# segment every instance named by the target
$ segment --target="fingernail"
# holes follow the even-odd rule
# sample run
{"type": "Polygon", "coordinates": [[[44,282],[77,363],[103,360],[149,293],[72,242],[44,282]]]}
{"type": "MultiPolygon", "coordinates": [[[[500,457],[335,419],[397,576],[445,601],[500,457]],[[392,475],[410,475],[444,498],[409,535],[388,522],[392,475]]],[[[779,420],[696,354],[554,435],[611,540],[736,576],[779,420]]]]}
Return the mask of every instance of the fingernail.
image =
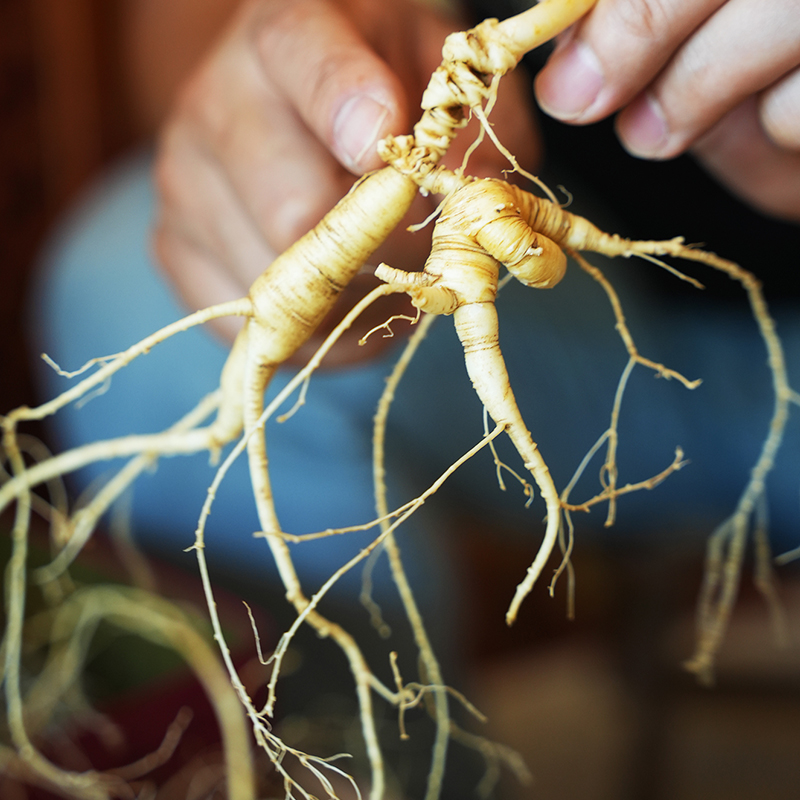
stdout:
{"type": "Polygon", "coordinates": [[[334,148],[337,156],[347,168],[354,172],[359,173],[373,160],[375,147],[384,124],[389,114],[389,109],[384,105],[369,95],[359,94],[350,98],[343,104],[335,118],[333,129],[334,148]]]}
{"type": "Polygon", "coordinates": [[[644,158],[656,158],[663,157],[669,142],[669,131],[664,113],[658,101],[650,93],[645,93],[633,102],[619,122],[620,135],[627,150],[633,155],[644,158]]]}
{"type": "Polygon", "coordinates": [[[581,41],[570,41],[566,46],[555,51],[537,83],[537,97],[545,113],[562,120],[570,121],[579,119],[589,108],[598,96],[604,80],[600,63],[593,51],[581,41]]]}

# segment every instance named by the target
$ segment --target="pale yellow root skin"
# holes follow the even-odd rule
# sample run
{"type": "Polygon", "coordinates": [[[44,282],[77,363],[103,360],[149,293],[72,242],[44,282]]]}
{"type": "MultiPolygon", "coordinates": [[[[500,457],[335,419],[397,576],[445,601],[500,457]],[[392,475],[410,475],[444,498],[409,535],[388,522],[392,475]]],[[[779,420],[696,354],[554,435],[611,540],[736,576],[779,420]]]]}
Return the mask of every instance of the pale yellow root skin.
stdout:
{"type": "Polygon", "coordinates": [[[456,330],[463,347],[467,369],[473,387],[495,423],[504,429],[522,458],[526,469],[531,473],[545,502],[547,510],[547,522],[543,542],[524,579],[517,588],[506,615],[508,625],[514,622],[523,599],[528,595],[550,557],[557,538],[561,512],[560,498],[547,466],[520,413],[511,386],[499,345],[497,314],[493,303],[467,303],[454,312],[456,330]]]}
{"type": "MultiPolygon", "coordinates": [[[[708,683],[736,594],[747,534],[753,517],[755,500],[762,495],[765,477],[771,469],[787,421],[789,404],[797,399],[788,382],[782,348],[756,279],[735,263],[685,245],[681,237],[664,241],[636,241],[605,233],[584,218],[566,211],[552,202],[496,179],[472,180],[439,168],[409,174],[429,191],[443,191],[448,195],[434,230],[431,254],[422,274],[408,274],[381,264],[375,275],[408,293],[415,305],[428,313],[453,314],[474,388],[495,422],[506,427],[526,466],[533,475],[547,505],[547,524],[544,540],[524,580],[518,587],[506,616],[509,624],[515,620],[520,605],[541,573],[557,540],[562,506],[546,466],[519,414],[500,351],[494,302],[500,261],[525,285],[549,289],[562,279],[567,263],[562,249],[574,253],[587,271],[594,271],[576,252],[588,250],[610,256],[654,258],[665,255],[702,262],[741,283],[747,293],[769,357],[775,392],[775,408],[767,439],[735,514],[710,541],[706,582],[701,603],[697,653],[686,666],[708,683]]],[[[663,377],[676,377],[691,389],[698,384],[637,354],[614,293],[602,278],[614,306],[619,329],[633,361],[657,370],[663,377]]],[[[613,520],[616,496],[634,488],[648,488],[663,475],[628,488],[615,486],[615,434],[610,437],[610,488],[598,497],[609,501],[609,520],[613,520]]],[[[382,152],[406,169],[404,145],[387,143],[382,152]]],[[[683,464],[678,456],[664,474],[669,474],[683,464]]],[[[697,282],[662,264],[686,281],[697,282]]]]}
{"type": "Polygon", "coordinates": [[[415,305],[427,312],[453,314],[456,330],[462,343],[468,374],[475,390],[494,422],[507,432],[539,488],[547,508],[547,523],[542,545],[516,592],[505,618],[512,625],[523,599],[530,591],[548,560],[557,540],[561,511],[559,495],[545,462],[523,420],[513,393],[500,347],[497,314],[495,308],[500,259],[506,259],[526,284],[546,288],[556,285],[564,275],[567,260],[559,247],[529,227],[503,181],[475,181],[464,184],[449,197],[434,230],[431,254],[422,274],[409,274],[383,266],[376,271],[377,276],[407,290],[415,305]]]}
{"type": "MultiPolygon", "coordinates": [[[[215,454],[244,430],[255,498],[263,531],[284,583],[288,600],[319,635],[333,638],[349,659],[359,701],[363,734],[372,768],[370,797],[379,800],[385,792],[384,768],[372,712],[373,691],[402,706],[407,700],[406,691],[390,692],[374,677],[356,642],[345,629],[320,615],[300,584],[274,510],[263,430],[263,392],[275,371],[309,339],[347,285],[405,214],[418,190],[450,194],[434,234],[434,247],[424,273],[411,275],[383,266],[378,274],[395,287],[408,292],[416,306],[431,313],[453,314],[472,384],[497,425],[509,434],[545,500],[547,520],[543,541],[508,610],[509,623],[546,564],[557,539],[563,506],[546,466],[518,410],[499,347],[497,315],[494,306],[500,263],[526,285],[544,289],[556,285],[566,270],[564,251],[592,250],[609,255],[669,255],[700,260],[742,282],[748,292],[769,352],[777,399],[769,436],[736,512],[712,543],[698,650],[690,667],[708,678],[735,595],[744,535],[781,438],[790,402],[798,402],[786,379],[782,351],[756,282],[736,265],[686,247],[679,239],[662,242],[634,242],[603,233],[586,220],[501,182],[480,182],[443,170],[437,164],[466,119],[466,106],[484,123],[496,90],[497,77],[511,70],[525,52],[561,32],[590,9],[594,0],[546,0],[506,22],[488,21],[470,32],[449,36],[444,51],[447,62],[435,73],[423,99],[423,115],[412,136],[389,139],[380,148],[390,166],[363,179],[314,229],[274,262],[254,283],[247,298],[200,312],[136,344],[57,399],[34,409],[22,408],[2,418],[5,448],[15,475],[0,488],[0,509],[17,501],[13,556],[7,574],[10,587],[6,636],[6,697],[11,735],[20,755],[40,774],[86,798],[106,796],[93,777],[59,771],[35,750],[26,732],[19,684],[31,487],[90,461],[126,454],[137,456],[90,515],[97,515],[146,466],[162,455],[206,449],[215,454]],[[16,427],[21,421],[44,418],[83,395],[168,336],[226,313],[248,318],[222,373],[217,417],[207,428],[198,428],[207,411],[204,405],[174,429],[148,437],[130,437],[85,448],[28,468],[16,444],[16,427]]],[[[268,723],[252,709],[232,666],[226,661],[232,682],[248,712],[259,744],[269,739],[268,723]]],[[[447,733],[440,717],[435,771],[427,791],[430,800],[439,793],[447,733]]],[[[232,767],[247,774],[231,795],[249,799],[254,791],[248,763],[232,767]]],[[[424,659],[435,664],[420,622],[413,621],[424,659]]],[[[439,718],[443,712],[444,687],[434,685],[439,718]]],[[[88,538],[89,523],[76,517],[71,523],[88,538]]],[[[203,571],[212,619],[216,619],[207,573],[203,571]]],[[[217,620],[215,634],[227,660],[229,655],[217,620]]],[[[202,539],[197,540],[198,561],[205,570],[202,539]]],[[[67,564],[54,562],[51,575],[60,575],[67,564]]],[[[276,749],[276,768],[287,748],[276,749]]],[[[611,502],[624,488],[602,496],[611,502]]]]}

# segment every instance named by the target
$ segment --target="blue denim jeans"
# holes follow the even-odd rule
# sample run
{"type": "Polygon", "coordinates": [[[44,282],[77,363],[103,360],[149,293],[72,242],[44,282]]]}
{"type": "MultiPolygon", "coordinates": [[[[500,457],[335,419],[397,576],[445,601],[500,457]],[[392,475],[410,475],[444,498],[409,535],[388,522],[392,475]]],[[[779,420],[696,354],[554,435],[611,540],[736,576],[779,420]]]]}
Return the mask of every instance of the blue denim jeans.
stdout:
{"type": "MultiPolygon", "coordinates": [[[[719,304],[693,289],[666,303],[652,293],[642,275],[653,267],[645,262],[622,260],[604,267],[620,293],[630,327],[641,353],[704,383],[693,391],[636,366],[622,404],[618,461],[620,483],[640,481],[666,468],[680,445],[691,463],[655,489],[620,498],[616,528],[602,531],[603,508],[577,517],[578,537],[663,536],[662,542],[713,527],[730,513],[756,459],[768,427],[773,401],[764,348],[743,293],[741,305],[719,304]]],[[[186,313],[150,258],[148,240],[154,202],[148,155],[127,160],[97,186],[64,223],[46,253],[32,308],[32,328],[38,347],[66,369],[74,369],[92,357],[116,352],[186,313]]],[[[501,343],[522,413],[560,489],[608,423],[617,383],[627,358],[601,287],[573,264],[557,288],[539,292],[512,282],[498,297],[501,343]]],[[[306,404],[286,423],[269,422],[266,432],[278,512],[285,532],[302,533],[365,522],[374,516],[371,470],[372,417],[386,377],[400,350],[394,349],[377,361],[344,369],[321,370],[311,381],[306,404]]],[[[404,379],[390,415],[388,472],[395,504],[417,495],[483,435],[482,409],[471,388],[450,319],[439,319],[404,379]]],[[[60,446],[168,427],[217,384],[227,349],[210,333],[197,327],[165,342],[114,376],[107,393],[58,414],[53,426],[60,446]]],[[[451,477],[445,488],[410,521],[400,539],[413,580],[427,602],[434,602],[452,581],[439,530],[466,513],[486,520],[486,529],[515,530],[530,540],[533,555],[543,529],[543,506],[537,498],[528,509],[521,488],[511,479],[505,492],[499,489],[491,456],[486,449],[451,477]]],[[[199,513],[214,472],[207,454],[164,458],[135,485],[131,517],[135,535],[144,548],[180,559],[192,543],[199,513]]],[[[240,458],[221,486],[206,534],[209,559],[244,575],[272,575],[266,543],[252,535],[258,528],[245,461],[240,458]]],[[[777,550],[800,544],[800,470],[798,420],[793,419],[768,488],[771,527],[777,550]]],[[[294,548],[299,572],[311,591],[374,535],[366,533],[328,538],[294,548]]],[[[775,309],[792,379],[800,387],[800,321],[795,307],[775,309]]],[[[598,492],[597,461],[571,495],[575,501],[598,492]]],[[[64,390],[68,381],[42,366],[40,383],[47,397],[64,390]]],[[[87,468],[76,477],[82,486],[120,466],[106,461],[87,468]]],[[[504,461],[519,471],[519,460],[506,442],[498,447],[504,461]]],[[[292,374],[286,370],[269,390],[272,395],[292,374]]],[[[341,586],[349,592],[358,581],[355,575],[341,586]]]]}

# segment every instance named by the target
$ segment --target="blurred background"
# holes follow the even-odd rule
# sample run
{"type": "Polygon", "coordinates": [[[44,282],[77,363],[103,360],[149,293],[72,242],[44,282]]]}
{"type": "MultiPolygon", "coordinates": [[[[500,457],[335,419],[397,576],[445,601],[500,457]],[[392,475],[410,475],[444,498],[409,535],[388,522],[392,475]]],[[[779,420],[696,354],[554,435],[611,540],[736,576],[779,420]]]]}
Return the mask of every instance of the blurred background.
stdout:
{"type": "MultiPolygon", "coordinates": [[[[508,597],[531,555],[516,536],[488,536],[476,520],[463,520],[456,556],[472,592],[464,614],[469,632],[464,654],[469,696],[490,719],[485,733],[520,750],[535,779],[528,788],[507,788],[508,797],[595,800],[790,799],[800,795],[800,583],[796,566],[780,572],[790,638],[782,649],[776,646],[765,605],[752,588],[748,574],[720,662],[716,687],[701,689],[679,665],[691,653],[694,603],[702,575],[702,537],[683,536],[678,547],[636,547],[627,539],[604,544],[598,535],[579,547],[574,560],[579,576],[577,622],[566,621],[563,590],[552,600],[541,586],[527,602],[517,625],[509,631],[502,622],[508,597]]],[[[96,174],[117,156],[148,137],[148,125],[130,92],[124,58],[131,0],[0,0],[0,411],[31,401],[34,396],[22,330],[26,289],[36,255],[50,226],[96,174]]],[[[795,247],[798,229],[786,227],[781,235],[795,247]]],[[[638,213],[653,215],[640,196],[635,198],[638,213]]],[[[708,210],[708,195],[703,189],[694,202],[708,210]]],[[[586,161],[599,161],[595,153],[586,153],[586,161]]],[[[675,182],[685,190],[685,176],[675,182]]]]}
{"type": "Polygon", "coordinates": [[[47,229],[57,216],[104,165],[139,138],[122,74],[120,25],[124,3],[93,0],[1,0],[0,5],[0,183],[0,290],[0,404],[4,410],[30,400],[31,390],[22,334],[25,292],[33,261],[47,229]]]}

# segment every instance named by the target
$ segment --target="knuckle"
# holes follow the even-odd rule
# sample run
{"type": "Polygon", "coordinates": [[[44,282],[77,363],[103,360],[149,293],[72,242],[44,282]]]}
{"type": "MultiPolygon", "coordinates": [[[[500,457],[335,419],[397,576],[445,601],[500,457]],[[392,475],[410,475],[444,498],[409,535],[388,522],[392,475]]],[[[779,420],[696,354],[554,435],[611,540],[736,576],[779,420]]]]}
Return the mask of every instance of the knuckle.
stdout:
{"type": "Polygon", "coordinates": [[[349,64],[348,56],[344,51],[336,49],[323,54],[315,63],[315,69],[308,74],[305,88],[306,96],[312,107],[324,107],[330,104],[331,94],[336,91],[349,64]]]}
{"type": "Polygon", "coordinates": [[[366,69],[362,50],[353,46],[357,39],[353,25],[353,18],[334,3],[323,0],[294,0],[288,3],[269,4],[264,8],[254,29],[255,48],[267,79],[276,84],[292,105],[300,109],[303,114],[316,120],[322,119],[341,86],[349,82],[354,74],[361,75],[366,69]]]}
{"type": "Polygon", "coordinates": [[[794,151],[800,151],[800,67],[781,81],[763,93],[759,102],[759,117],[764,130],[771,140],[781,148],[794,151]]]}
{"type": "Polygon", "coordinates": [[[311,20],[319,14],[319,0],[292,0],[292,2],[262,2],[254,12],[251,30],[254,44],[264,63],[269,64],[275,60],[276,55],[281,54],[286,50],[287,43],[296,41],[311,20]]]}
{"type": "Polygon", "coordinates": [[[186,173],[181,155],[185,154],[188,143],[183,129],[180,125],[173,122],[166,125],[162,132],[159,140],[156,158],[153,170],[153,179],[156,192],[159,202],[162,206],[173,207],[180,205],[186,179],[186,173]]]}
{"type": "Polygon", "coordinates": [[[205,154],[208,158],[225,161],[236,150],[242,133],[241,100],[236,94],[242,87],[226,87],[226,73],[218,74],[216,69],[207,69],[194,76],[182,88],[175,106],[175,111],[162,136],[162,147],[168,162],[183,161],[188,152],[205,154]]]}
{"type": "Polygon", "coordinates": [[[638,39],[649,41],[661,39],[670,22],[674,17],[673,0],[627,0],[618,5],[618,17],[616,21],[630,35],[638,39]]]}
{"type": "Polygon", "coordinates": [[[174,129],[170,126],[165,129],[161,136],[156,159],[153,170],[153,179],[159,202],[163,205],[168,205],[174,203],[176,195],[176,185],[180,177],[180,172],[176,169],[173,148],[174,129]]]}
{"type": "Polygon", "coordinates": [[[180,89],[175,106],[175,119],[180,123],[198,128],[213,133],[217,132],[225,127],[229,118],[228,109],[228,104],[219,100],[226,95],[220,93],[220,88],[214,78],[213,69],[207,68],[199,71],[190,78],[180,89]]]}

